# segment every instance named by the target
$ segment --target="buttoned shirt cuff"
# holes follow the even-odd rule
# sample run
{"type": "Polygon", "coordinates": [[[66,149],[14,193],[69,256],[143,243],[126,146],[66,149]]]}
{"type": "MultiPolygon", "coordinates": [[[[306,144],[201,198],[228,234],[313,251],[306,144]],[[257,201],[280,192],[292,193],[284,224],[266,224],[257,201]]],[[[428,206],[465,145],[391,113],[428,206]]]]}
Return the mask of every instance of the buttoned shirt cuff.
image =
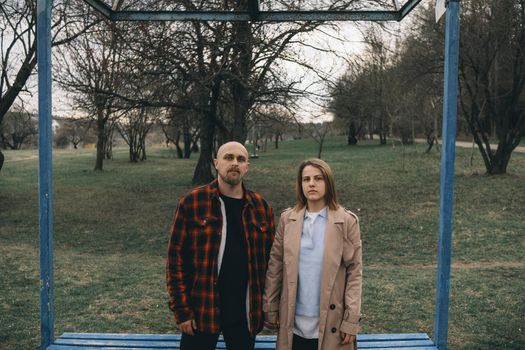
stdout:
{"type": "Polygon", "coordinates": [[[344,321],[343,321],[340,326],[339,330],[344,333],[352,335],[356,335],[358,333],[359,329],[359,323],[352,323],[344,321]]]}
{"type": "Polygon", "coordinates": [[[358,333],[360,325],[360,315],[351,314],[350,315],[348,311],[346,312],[345,313],[345,318],[342,322],[339,329],[340,331],[351,335],[355,335],[358,333]]]}

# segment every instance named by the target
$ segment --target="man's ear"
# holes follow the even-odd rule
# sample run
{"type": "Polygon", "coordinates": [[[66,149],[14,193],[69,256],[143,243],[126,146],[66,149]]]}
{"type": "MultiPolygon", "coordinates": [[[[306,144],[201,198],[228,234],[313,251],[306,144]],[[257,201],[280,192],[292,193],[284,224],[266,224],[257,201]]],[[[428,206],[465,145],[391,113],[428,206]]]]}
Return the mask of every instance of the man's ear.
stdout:
{"type": "Polygon", "coordinates": [[[217,169],[218,160],[215,158],[213,161],[215,169],[217,169]]]}

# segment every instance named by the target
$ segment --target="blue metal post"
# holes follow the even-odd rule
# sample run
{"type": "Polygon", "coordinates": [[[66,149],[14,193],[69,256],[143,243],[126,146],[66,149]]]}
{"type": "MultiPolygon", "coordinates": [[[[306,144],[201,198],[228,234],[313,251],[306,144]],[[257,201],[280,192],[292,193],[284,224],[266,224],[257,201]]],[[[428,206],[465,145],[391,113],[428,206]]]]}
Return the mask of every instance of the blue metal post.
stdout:
{"type": "Polygon", "coordinates": [[[447,346],[449,300],[451,262],[454,177],[454,171],[458,88],[459,35],[459,0],[450,0],[447,7],[446,16],[445,51],[444,92],[443,119],[443,144],[441,158],[441,171],[440,208],[438,260],[436,299],[435,332],[434,341],[439,350],[446,350],[447,346]]]}
{"type": "Polygon", "coordinates": [[[38,71],[38,109],[39,121],[38,125],[39,133],[38,143],[39,147],[39,219],[40,241],[40,285],[41,327],[41,349],[45,350],[53,342],[54,334],[54,296],[53,263],[52,190],[52,119],[51,98],[52,94],[51,83],[51,0],[37,0],[37,49],[38,71]]]}

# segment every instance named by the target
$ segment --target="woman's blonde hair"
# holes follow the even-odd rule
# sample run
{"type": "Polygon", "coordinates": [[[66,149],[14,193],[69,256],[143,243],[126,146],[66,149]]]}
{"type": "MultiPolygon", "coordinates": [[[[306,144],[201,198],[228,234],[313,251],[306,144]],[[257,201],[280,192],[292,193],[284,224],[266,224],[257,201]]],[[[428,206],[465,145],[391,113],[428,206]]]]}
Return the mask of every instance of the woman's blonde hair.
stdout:
{"type": "Polygon", "coordinates": [[[314,158],[303,161],[301,164],[300,164],[297,175],[295,187],[296,187],[296,203],[295,208],[298,210],[304,208],[307,204],[307,200],[303,192],[302,187],[302,172],[306,166],[312,166],[320,170],[323,176],[324,181],[326,186],[325,201],[328,206],[331,210],[336,210],[339,206],[335,186],[334,176],[332,171],[329,165],[324,161],[320,159],[314,158]]]}

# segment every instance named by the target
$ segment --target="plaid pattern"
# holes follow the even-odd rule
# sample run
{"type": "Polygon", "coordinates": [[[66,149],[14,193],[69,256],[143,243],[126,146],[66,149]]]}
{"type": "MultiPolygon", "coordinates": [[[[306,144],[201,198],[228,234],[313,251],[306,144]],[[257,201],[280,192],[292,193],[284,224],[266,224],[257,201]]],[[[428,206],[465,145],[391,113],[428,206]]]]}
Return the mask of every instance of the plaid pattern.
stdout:
{"type": "MultiPolygon", "coordinates": [[[[213,333],[220,333],[220,316],[218,286],[218,257],[223,221],[217,179],[209,184],[195,189],[180,200],[172,222],[167,261],[167,287],[170,298],[169,305],[178,324],[191,319],[195,319],[198,330],[213,333]]],[[[250,316],[250,328],[255,336],[263,327],[262,298],[264,290],[265,275],[271,247],[275,233],[273,211],[266,201],[257,193],[244,189],[245,206],[243,210],[243,224],[248,250],[248,272],[250,316]]]]}

